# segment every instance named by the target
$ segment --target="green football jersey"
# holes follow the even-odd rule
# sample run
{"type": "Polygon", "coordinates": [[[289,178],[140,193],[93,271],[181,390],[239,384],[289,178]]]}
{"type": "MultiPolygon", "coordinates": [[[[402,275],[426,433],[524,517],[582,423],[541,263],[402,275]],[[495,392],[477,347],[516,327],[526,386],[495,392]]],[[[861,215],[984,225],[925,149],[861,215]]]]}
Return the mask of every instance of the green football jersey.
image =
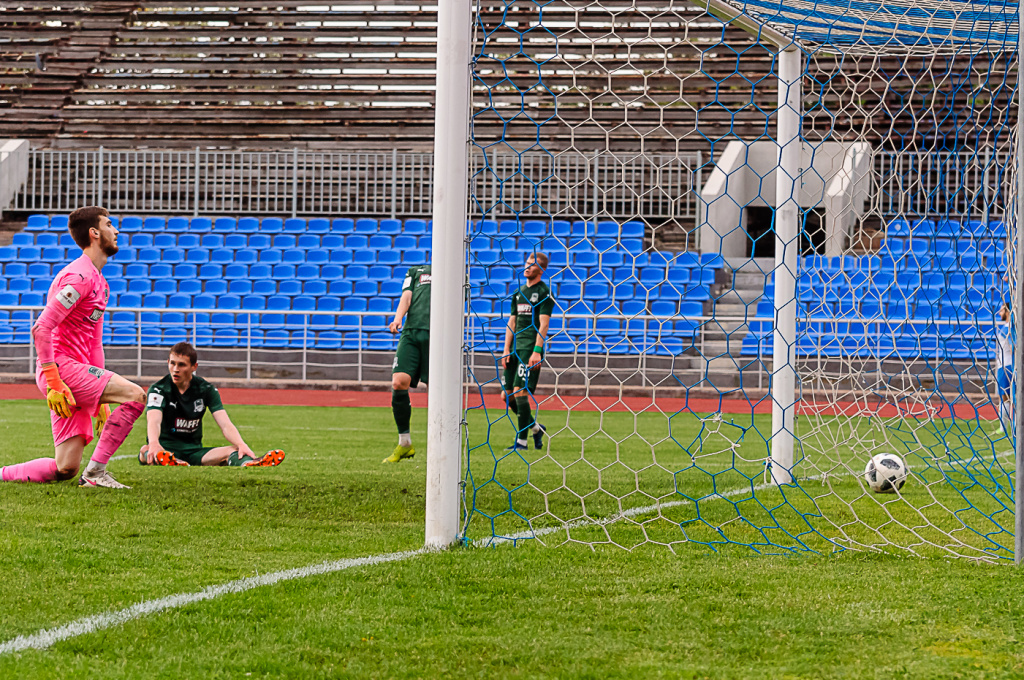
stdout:
{"type": "Polygon", "coordinates": [[[511,313],[516,317],[514,346],[516,350],[531,350],[536,344],[541,315],[553,315],[554,303],[549,287],[543,280],[532,286],[523,285],[513,295],[511,299],[511,313]]]}
{"type": "Polygon", "coordinates": [[[202,444],[202,421],[207,408],[213,413],[224,409],[218,391],[213,385],[197,375],[193,375],[188,389],[182,394],[174,384],[169,374],[152,385],[148,392],[147,410],[160,410],[163,414],[160,437],[161,443],[177,442],[197,446],[202,444]]]}
{"type": "Polygon", "coordinates": [[[430,330],[430,302],[431,280],[431,268],[429,264],[410,267],[403,283],[403,293],[408,290],[412,292],[411,303],[404,323],[403,330],[430,330]]]}

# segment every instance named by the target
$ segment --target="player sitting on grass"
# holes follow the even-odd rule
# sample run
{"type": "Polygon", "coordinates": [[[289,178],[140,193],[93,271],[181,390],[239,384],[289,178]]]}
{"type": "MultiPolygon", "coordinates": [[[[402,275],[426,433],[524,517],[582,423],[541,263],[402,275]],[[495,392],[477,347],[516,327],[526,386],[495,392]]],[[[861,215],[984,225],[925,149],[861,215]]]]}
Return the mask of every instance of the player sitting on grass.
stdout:
{"type": "Polygon", "coordinates": [[[170,373],[149,389],[147,405],[147,424],[148,444],[142,447],[139,456],[140,464],[172,466],[231,466],[266,467],[279,465],[285,457],[284,451],[272,450],[257,459],[224,410],[218,391],[213,385],[195,374],[198,367],[198,355],[192,345],[182,341],[171,348],[168,363],[170,373]],[[230,446],[204,447],[202,443],[202,420],[208,408],[230,446]]]}
{"type": "Polygon", "coordinates": [[[109,298],[109,287],[101,272],[109,257],[118,252],[117,231],[104,208],[86,206],[69,215],[68,230],[83,254],[60,271],[49,288],[46,305],[32,331],[37,357],[36,384],[45,396],[50,409],[55,454],[53,458],[41,458],[0,469],[2,481],[47,482],[72,479],[78,472],[84,450],[93,438],[92,416],[98,417],[95,429],[99,439],[89,463],[79,480],[80,487],[130,488],[115,480],[106,469],[106,464],[128,435],[143,409],[145,393],[141,387],[105,369],[102,341],[104,312],[109,298]],[[112,414],[109,404],[121,404],[112,414]]]}
{"type": "Polygon", "coordinates": [[[517,414],[518,424],[516,440],[508,450],[515,451],[527,449],[527,437],[532,433],[536,449],[542,449],[545,427],[535,420],[531,412],[531,402],[538,383],[545,342],[554,305],[549,286],[541,280],[549,261],[545,254],[537,253],[526,260],[524,271],[526,283],[520,287],[512,297],[511,312],[506,330],[503,355],[501,361],[504,370],[501,376],[502,394],[510,410],[517,414]]]}
{"type": "Polygon", "coordinates": [[[392,387],[392,409],[399,435],[399,442],[390,456],[384,459],[384,463],[396,463],[415,454],[410,435],[411,405],[409,389],[417,386],[420,381],[428,383],[431,274],[431,265],[420,265],[409,268],[403,283],[403,291],[394,319],[389,325],[389,330],[393,333],[401,332],[393,364],[392,387]]]}

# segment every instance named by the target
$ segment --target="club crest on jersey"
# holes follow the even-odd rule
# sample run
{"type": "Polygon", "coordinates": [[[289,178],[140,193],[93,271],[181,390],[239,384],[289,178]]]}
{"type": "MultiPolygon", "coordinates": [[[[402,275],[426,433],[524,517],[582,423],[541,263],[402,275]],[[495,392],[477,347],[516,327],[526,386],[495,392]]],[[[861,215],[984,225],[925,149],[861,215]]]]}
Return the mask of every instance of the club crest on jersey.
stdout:
{"type": "Polygon", "coordinates": [[[202,411],[205,407],[204,401],[201,399],[199,399],[195,401],[194,407],[194,411],[202,411]]]}
{"type": "Polygon", "coordinates": [[[531,297],[531,302],[536,303],[538,300],[538,295],[537,293],[533,293],[531,297]]]}
{"type": "Polygon", "coordinates": [[[56,293],[56,298],[66,309],[70,309],[81,297],[81,293],[70,284],[69,284],[56,293]]]}

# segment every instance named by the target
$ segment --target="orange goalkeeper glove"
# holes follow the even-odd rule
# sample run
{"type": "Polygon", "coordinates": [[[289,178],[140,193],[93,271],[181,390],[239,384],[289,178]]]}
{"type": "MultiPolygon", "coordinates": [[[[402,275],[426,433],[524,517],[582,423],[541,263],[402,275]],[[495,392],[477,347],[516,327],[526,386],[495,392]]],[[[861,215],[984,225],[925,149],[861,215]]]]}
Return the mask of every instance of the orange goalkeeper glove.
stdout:
{"type": "Polygon", "coordinates": [[[47,402],[50,409],[60,417],[67,418],[72,415],[73,409],[77,407],[74,397],[70,389],[59,376],[58,369],[55,363],[49,363],[42,366],[42,370],[47,384],[47,402]]]}
{"type": "Polygon", "coordinates": [[[105,424],[110,416],[111,412],[110,406],[107,404],[102,404],[99,408],[95,425],[95,434],[96,438],[100,437],[105,424]]]}

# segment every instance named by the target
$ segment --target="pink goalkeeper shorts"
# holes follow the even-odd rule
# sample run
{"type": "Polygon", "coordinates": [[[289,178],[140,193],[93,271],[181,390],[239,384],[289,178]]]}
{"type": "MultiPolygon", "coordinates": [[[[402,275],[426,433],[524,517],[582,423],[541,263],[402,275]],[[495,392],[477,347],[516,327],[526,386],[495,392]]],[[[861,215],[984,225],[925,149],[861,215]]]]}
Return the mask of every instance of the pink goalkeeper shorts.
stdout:
{"type": "MultiPolygon", "coordinates": [[[[110,371],[85,364],[66,358],[56,359],[60,377],[69,387],[75,399],[77,407],[69,418],[63,418],[50,411],[53,436],[55,447],[75,436],[83,436],[87,446],[93,438],[92,418],[98,411],[102,394],[113,375],[110,371]]],[[[37,370],[36,383],[41,392],[46,395],[47,389],[45,378],[41,371],[37,370]]]]}

